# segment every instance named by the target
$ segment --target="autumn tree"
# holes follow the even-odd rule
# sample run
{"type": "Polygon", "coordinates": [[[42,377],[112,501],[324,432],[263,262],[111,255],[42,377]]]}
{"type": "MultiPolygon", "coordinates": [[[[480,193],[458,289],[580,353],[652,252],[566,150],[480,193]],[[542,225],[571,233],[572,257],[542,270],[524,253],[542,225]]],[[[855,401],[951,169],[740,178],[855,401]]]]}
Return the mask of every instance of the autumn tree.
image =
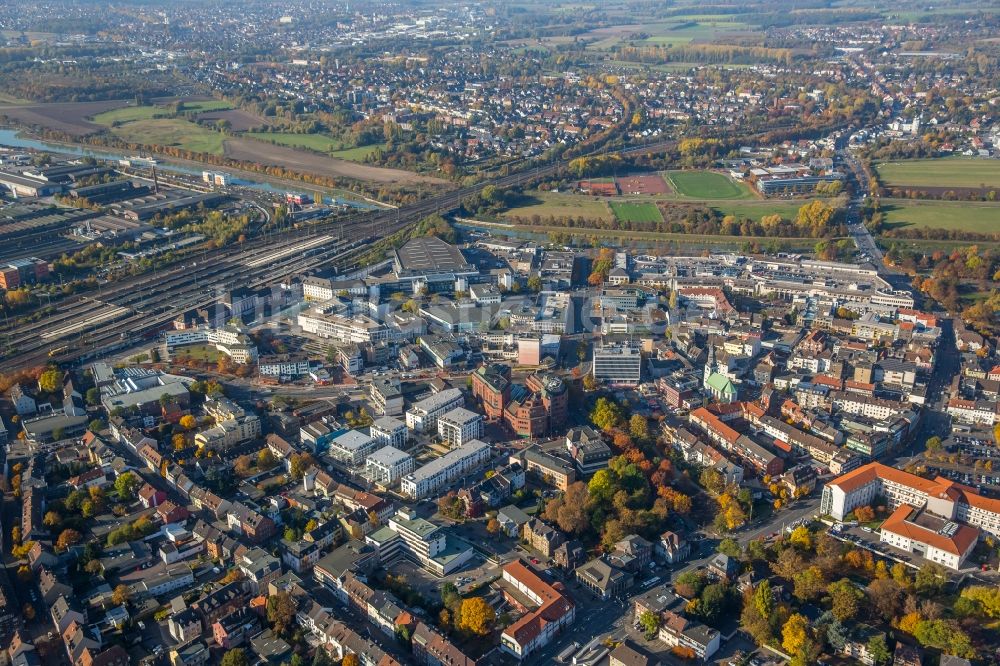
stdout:
{"type": "Polygon", "coordinates": [[[120,584],[114,588],[112,596],[112,603],[116,605],[123,605],[129,603],[131,596],[131,589],[128,585],[120,584]]]}
{"type": "Polygon", "coordinates": [[[786,653],[793,656],[799,654],[805,646],[809,638],[809,621],[802,615],[794,612],[788,619],[782,627],[782,646],[786,653]]]}
{"type": "Polygon", "coordinates": [[[640,615],[639,624],[644,629],[644,633],[647,640],[651,640],[657,635],[660,625],[660,616],[657,614],[649,611],[645,611],[640,615]]]}
{"type": "Polygon", "coordinates": [[[289,458],[290,462],[290,474],[294,480],[300,480],[310,468],[314,465],[314,461],[312,457],[309,453],[303,452],[294,454],[289,458]]]}
{"type": "Polygon", "coordinates": [[[641,441],[648,439],[649,435],[649,431],[648,422],[646,418],[638,414],[634,414],[629,421],[629,432],[634,439],[641,441]]]}
{"type": "Polygon", "coordinates": [[[293,625],[297,610],[296,605],[294,600],[288,592],[282,590],[275,594],[268,597],[266,605],[267,619],[276,633],[280,635],[286,635],[287,630],[293,625]]]}
{"type": "Polygon", "coordinates": [[[78,531],[69,528],[62,531],[57,539],[55,546],[57,550],[61,552],[65,551],[80,541],[82,536],[78,531]]]}
{"type": "Polygon", "coordinates": [[[460,628],[476,636],[485,636],[491,631],[496,618],[495,612],[491,605],[481,597],[472,597],[462,601],[460,615],[460,628]]]}
{"type": "Polygon", "coordinates": [[[830,597],[832,605],[832,613],[837,620],[844,622],[855,617],[860,609],[861,602],[864,597],[863,593],[847,578],[843,578],[830,584],[827,588],[827,592],[830,597]]]}
{"type": "Polygon", "coordinates": [[[361,663],[359,658],[356,654],[352,653],[346,654],[341,662],[341,666],[360,666],[361,663]]]}
{"type": "Polygon", "coordinates": [[[186,430],[190,430],[195,427],[197,423],[196,419],[193,415],[187,414],[182,416],[179,420],[179,425],[186,430]]]}
{"type": "Polygon", "coordinates": [[[489,534],[496,534],[500,532],[501,526],[499,522],[496,518],[492,518],[487,522],[486,529],[489,534]]]}

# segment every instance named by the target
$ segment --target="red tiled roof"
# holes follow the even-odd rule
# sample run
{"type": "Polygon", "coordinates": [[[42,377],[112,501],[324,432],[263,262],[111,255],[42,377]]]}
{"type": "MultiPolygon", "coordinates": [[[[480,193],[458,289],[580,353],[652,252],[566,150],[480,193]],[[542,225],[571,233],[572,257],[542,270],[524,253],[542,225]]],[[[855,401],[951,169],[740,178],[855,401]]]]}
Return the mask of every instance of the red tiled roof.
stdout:
{"type": "Polygon", "coordinates": [[[506,629],[504,633],[511,636],[521,645],[525,645],[537,637],[548,623],[560,621],[573,607],[573,602],[539,577],[535,572],[518,560],[504,566],[503,570],[524,585],[543,601],[535,611],[528,613],[506,629]]]}
{"type": "Polygon", "coordinates": [[[930,529],[908,521],[917,510],[911,506],[904,504],[898,507],[894,512],[882,525],[880,529],[894,533],[920,543],[924,543],[949,553],[960,556],[967,552],[977,540],[979,533],[977,529],[964,525],[960,525],[952,537],[947,537],[930,529]]]}

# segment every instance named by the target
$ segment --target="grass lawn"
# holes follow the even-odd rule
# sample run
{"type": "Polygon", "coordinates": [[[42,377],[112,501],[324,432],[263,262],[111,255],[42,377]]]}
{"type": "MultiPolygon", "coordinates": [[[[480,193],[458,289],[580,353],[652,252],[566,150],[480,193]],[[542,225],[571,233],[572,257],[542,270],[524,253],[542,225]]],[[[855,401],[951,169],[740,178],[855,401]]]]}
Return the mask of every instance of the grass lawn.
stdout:
{"type": "Polygon", "coordinates": [[[221,353],[214,346],[204,345],[192,345],[179,348],[173,351],[171,356],[175,359],[187,357],[198,361],[207,362],[217,362],[221,353]]]}
{"type": "Polygon", "coordinates": [[[758,222],[763,216],[777,214],[785,219],[794,220],[801,206],[806,204],[810,200],[764,200],[756,201],[711,202],[706,205],[720,212],[724,216],[729,215],[748,218],[758,222]]]}
{"type": "MultiPolygon", "coordinates": [[[[150,120],[160,116],[172,116],[174,112],[173,105],[162,106],[156,105],[144,105],[142,106],[129,106],[104,112],[96,115],[92,118],[92,122],[110,126],[116,122],[123,123],[141,120],[150,120]]],[[[223,110],[233,108],[226,102],[214,100],[207,101],[185,102],[182,108],[182,113],[191,112],[201,112],[223,110]]]]}
{"type": "Polygon", "coordinates": [[[663,174],[680,198],[695,199],[750,199],[754,197],[748,187],[731,179],[727,176],[719,173],[702,170],[687,170],[683,171],[670,171],[663,174]]]}
{"type": "Polygon", "coordinates": [[[604,199],[573,194],[566,194],[546,192],[532,192],[526,196],[521,204],[505,212],[504,216],[530,217],[537,214],[543,218],[550,216],[578,216],[589,219],[613,220],[614,218],[604,199]]]}
{"type": "Polygon", "coordinates": [[[977,188],[983,185],[987,187],[1000,187],[1000,160],[955,157],[907,160],[879,163],[875,167],[882,182],[887,186],[893,186],[977,188]]]}
{"type": "Polygon", "coordinates": [[[659,210],[655,204],[646,202],[623,202],[615,201],[610,203],[611,208],[617,218],[624,222],[636,222],[640,223],[651,222],[661,222],[663,218],[659,210]]]}
{"type": "Polygon", "coordinates": [[[179,118],[161,119],[139,120],[123,124],[111,129],[116,135],[131,143],[164,146],[175,146],[195,152],[222,154],[225,135],[220,132],[209,130],[187,120],[179,118]]]}
{"type": "Polygon", "coordinates": [[[881,206],[889,225],[896,227],[907,227],[911,226],[960,230],[977,233],[1000,234],[1000,203],[926,201],[903,199],[881,199],[881,206]]]}
{"type": "Polygon", "coordinates": [[[23,99],[4,93],[0,92],[0,104],[21,105],[29,104],[32,103],[28,100],[23,99]]]}
{"type": "Polygon", "coordinates": [[[328,154],[332,157],[352,161],[362,161],[370,154],[380,148],[384,149],[386,144],[375,144],[368,146],[341,149],[341,143],[326,134],[305,134],[274,132],[245,132],[243,136],[280,145],[296,148],[304,148],[328,154]]]}

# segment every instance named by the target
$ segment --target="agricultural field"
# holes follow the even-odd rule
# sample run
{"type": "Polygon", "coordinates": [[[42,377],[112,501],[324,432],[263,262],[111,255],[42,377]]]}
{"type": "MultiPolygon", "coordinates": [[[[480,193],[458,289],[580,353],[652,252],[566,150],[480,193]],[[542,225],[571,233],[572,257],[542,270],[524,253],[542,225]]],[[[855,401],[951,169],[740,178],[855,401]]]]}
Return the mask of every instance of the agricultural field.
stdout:
{"type": "Polygon", "coordinates": [[[185,119],[177,118],[137,120],[114,127],[111,131],[124,140],[131,143],[164,146],[175,146],[189,151],[221,155],[226,137],[223,133],[205,128],[185,119]]]}
{"type": "Polygon", "coordinates": [[[946,158],[919,159],[880,163],[874,166],[882,184],[888,187],[922,187],[938,189],[947,188],[961,188],[1000,187],[1000,160],[952,157],[946,158]]]}
{"type": "Polygon", "coordinates": [[[881,199],[881,208],[889,225],[897,228],[920,227],[955,230],[987,234],[1000,234],[1000,203],[928,201],[901,199],[881,199]]]}
{"type": "Polygon", "coordinates": [[[383,150],[387,147],[385,143],[355,147],[331,152],[330,156],[336,158],[351,161],[362,161],[377,150],[383,150]]]}
{"type": "Polygon", "coordinates": [[[670,171],[665,174],[668,184],[672,186],[680,199],[721,200],[730,199],[751,199],[755,197],[746,185],[738,183],[727,176],[716,172],[701,170],[686,170],[684,171],[670,171]]]}
{"type": "Polygon", "coordinates": [[[78,137],[101,131],[106,127],[87,119],[96,115],[125,106],[126,102],[119,100],[84,102],[35,103],[5,106],[0,113],[16,121],[31,126],[35,126],[66,133],[71,136],[78,137]]]}
{"type": "Polygon", "coordinates": [[[534,215],[538,215],[543,218],[569,216],[612,221],[614,217],[604,199],[579,195],[545,192],[535,192],[526,196],[521,204],[505,212],[504,216],[511,217],[530,218],[534,215]]]}
{"type": "Polygon", "coordinates": [[[618,219],[623,222],[647,223],[652,222],[661,222],[663,219],[659,210],[655,204],[650,202],[640,202],[612,201],[610,205],[613,212],[618,219]]]}
{"type": "Polygon", "coordinates": [[[258,140],[296,148],[304,148],[321,152],[330,152],[341,148],[341,143],[324,134],[308,134],[277,132],[246,132],[243,136],[258,140]]]}

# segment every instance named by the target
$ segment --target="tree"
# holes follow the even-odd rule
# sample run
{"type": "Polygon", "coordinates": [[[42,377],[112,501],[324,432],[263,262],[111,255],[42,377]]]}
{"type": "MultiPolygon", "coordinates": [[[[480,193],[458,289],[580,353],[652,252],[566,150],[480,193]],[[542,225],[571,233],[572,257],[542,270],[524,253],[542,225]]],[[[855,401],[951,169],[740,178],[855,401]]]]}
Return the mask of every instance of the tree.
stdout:
{"type": "Polygon", "coordinates": [[[660,616],[657,614],[649,611],[645,611],[640,615],[639,623],[645,631],[645,636],[647,640],[651,640],[657,635],[660,625],[660,616]]]}
{"type": "Polygon", "coordinates": [[[594,390],[598,387],[598,383],[592,374],[588,374],[583,377],[582,383],[584,390],[589,392],[594,390]]]}
{"type": "Polygon", "coordinates": [[[495,610],[481,597],[473,597],[462,601],[460,616],[460,628],[476,636],[484,636],[489,634],[496,619],[495,610]]]}
{"type": "Polygon", "coordinates": [[[597,398],[594,407],[590,415],[590,419],[595,426],[602,430],[607,431],[620,426],[624,418],[619,405],[605,397],[597,398]]]}
{"type": "MultiPolygon", "coordinates": [[[[360,661],[357,655],[353,653],[346,654],[341,662],[341,666],[360,666],[360,661]]],[[[222,666],[228,666],[223,664],[222,666]]]]}
{"type": "MultiPolygon", "coordinates": [[[[43,524],[51,528],[56,528],[61,524],[62,520],[61,515],[51,509],[45,513],[43,520],[43,524]]],[[[19,535],[20,528],[15,526],[19,535]]]]}
{"type": "Polygon", "coordinates": [[[186,430],[190,430],[196,426],[197,422],[195,417],[190,414],[186,414],[181,417],[178,422],[180,426],[186,430]]]}
{"type": "Polygon", "coordinates": [[[308,453],[303,452],[294,454],[289,458],[290,462],[290,474],[294,480],[300,480],[309,469],[313,466],[314,462],[312,456],[308,453]]]}
{"type": "Polygon", "coordinates": [[[649,431],[648,422],[646,418],[638,414],[634,414],[629,421],[629,432],[634,439],[641,441],[646,440],[649,436],[649,431]]]}
{"type": "Polygon", "coordinates": [[[58,551],[62,552],[76,544],[81,540],[82,536],[78,531],[68,528],[61,532],[56,542],[55,546],[58,551]]]}
{"type": "Polygon", "coordinates": [[[889,650],[884,632],[871,636],[867,644],[867,649],[874,662],[875,666],[886,664],[890,661],[892,654],[889,650]]]}
{"type": "Polygon", "coordinates": [[[870,522],[874,520],[875,516],[874,510],[870,506],[864,505],[854,509],[855,516],[859,522],[864,523],[870,522]]]}
{"type": "Polygon", "coordinates": [[[92,432],[97,433],[105,429],[106,426],[103,420],[99,419],[93,419],[88,425],[88,429],[92,432]]]}
{"type": "Polygon", "coordinates": [[[22,533],[20,525],[16,525],[11,528],[11,540],[14,545],[20,545],[22,540],[22,533]]]}
{"type": "Polygon", "coordinates": [[[233,465],[233,469],[236,474],[241,477],[247,477],[252,475],[252,459],[248,454],[244,454],[237,457],[233,465]]]}
{"type": "Polygon", "coordinates": [[[297,608],[294,600],[288,592],[282,590],[276,594],[269,596],[266,604],[267,618],[275,632],[280,635],[285,635],[288,629],[292,627],[296,614],[297,608]]]}
{"type": "Polygon", "coordinates": [[[794,590],[793,594],[796,598],[804,602],[812,600],[821,595],[824,589],[825,582],[821,571],[815,566],[811,566],[793,576],[794,590]]]}
{"type": "Polygon", "coordinates": [[[500,530],[501,527],[499,522],[496,518],[492,518],[487,522],[486,529],[489,534],[497,534],[500,530]]]}
{"type": "Polygon", "coordinates": [[[220,662],[220,666],[250,666],[246,654],[242,648],[235,648],[226,652],[223,656],[220,662]]]}
{"type": "Polygon", "coordinates": [[[804,551],[808,551],[812,549],[812,534],[806,526],[802,525],[795,528],[791,533],[789,537],[789,542],[804,551]]]}
{"type": "MultiPolygon", "coordinates": [[[[574,535],[580,535],[591,527],[590,516],[587,509],[591,495],[588,485],[581,481],[577,481],[570,485],[562,496],[551,501],[547,504],[544,514],[545,518],[556,523],[561,530],[574,535]]],[[[610,473],[604,475],[598,482],[600,489],[595,485],[595,492],[603,498],[605,494],[610,492],[612,482],[610,473]],[[607,479],[608,487],[603,486],[603,479],[607,479]]]]}
{"type": "Polygon", "coordinates": [[[752,599],[754,607],[761,617],[766,620],[770,620],[774,611],[774,604],[773,591],[768,580],[764,579],[754,590],[752,599]]]}
{"type": "Polygon", "coordinates": [[[796,655],[800,653],[805,646],[809,637],[808,633],[809,625],[808,620],[801,614],[796,613],[791,615],[782,627],[782,646],[786,653],[790,655],[796,655]]]}
{"type": "Polygon", "coordinates": [[[62,386],[62,373],[56,368],[49,368],[39,376],[38,383],[40,390],[46,393],[54,393],[60,390],[62,386]]]}
{"type": "Polygon", "coordinates": [[[90,406],[95,406],[99,404],[101,396],[99,389],[94,386],[86,391],[85,395],[85,399],[86,403],[90,406]]]}
{"type": "Polygon", "coordinates": [[[261,449],[257,457],[257,466],[259,470],[264,471],[274,468],[278,463],[278,461],[270,449],[265,447],[266,448],[261,449]]]}
{"type": "Polygon", "coordinates": [[[836,619],[843,622],[855,617],[859,610],[863,595],[848,578],[843,578],[827,586],[827,591],[830,596],[832,605],[832,613],[836,619]]]}
{"type": "Polygon", "coordinates": [[[722,539],[717,547],[717,551],[726,555],[737,560],[742,554],[742,550],[738,542],[734,539],[728,537],[723,539],[722,539]]]}
{"type": "Polygon", "coordinates": [[[914,586],[918,593],[932,598],[938,596],[947,582],[947,578],[944,568],[940,565],[934,562],[925,562],[923,566],[918,570],[914,580],[914,586]]]}
{"type": "Polygon", "coordinates": [[[116,605],[121,605],[129,603],[131,596],[131,590],[129,586],[124,584],[119,584],[114,588],[112,596],[112,603],[116,605]]]}
{"type": "Polygon", "coordinates": [[[716,583],[705,586],[699,598],[698,611],[702,618],[709,623],[713,623],[722,616],[729,602],[729,594],[725,585],[716,583]]]}
{"type": "Polygon", "coordinates": [[[135,500],[139,489],[143,483],[140,477],[131,471],[123,474],[118,477],[115,482],[115,488],[116,492],[121,499],[126,502],[131,502],[135,500]]]}

